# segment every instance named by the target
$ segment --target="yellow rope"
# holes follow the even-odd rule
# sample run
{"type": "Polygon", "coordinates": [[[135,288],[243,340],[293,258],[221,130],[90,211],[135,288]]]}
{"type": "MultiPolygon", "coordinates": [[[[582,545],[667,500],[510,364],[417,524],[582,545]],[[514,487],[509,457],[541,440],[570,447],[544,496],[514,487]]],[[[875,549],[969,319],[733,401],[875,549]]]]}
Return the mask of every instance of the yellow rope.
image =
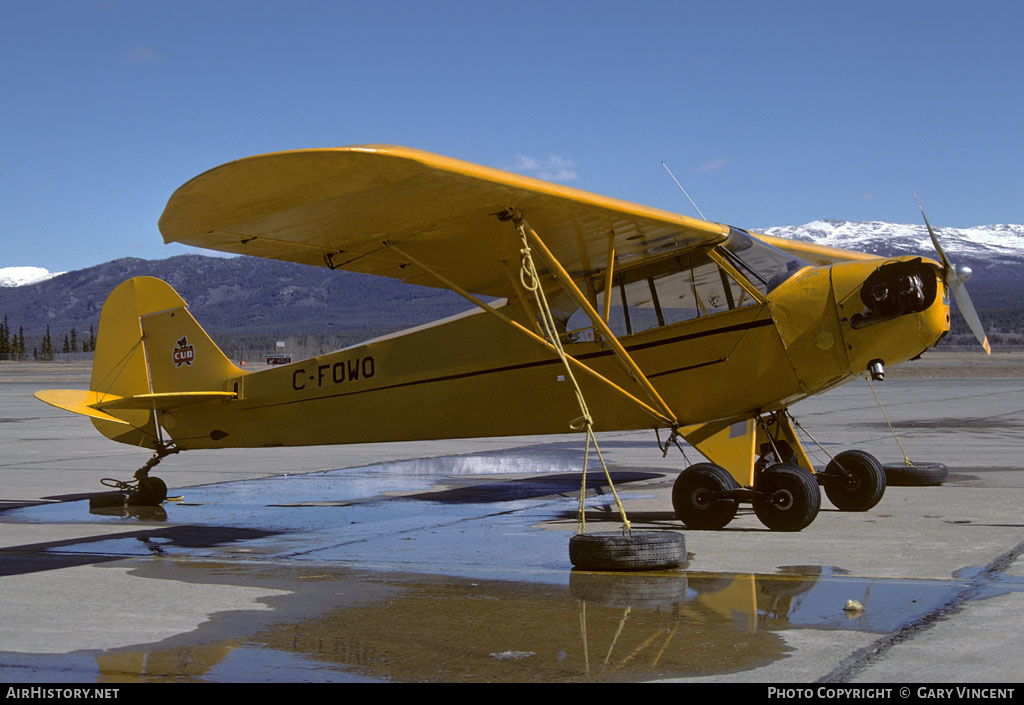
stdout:
{"type": "Polygon", "coordinates": [[[904,461],[907,466],[911,466],[913,465],[901,443],[884,409],[871,380],[870,376],[866,377],[876,401],[891,432],[904,457],[904,461]]]}
{"type": "Polygon", "coordinates": [[[572,430],[586,430],[587,437],[579,502],[577,529],[579,534],[585,533],[585,519],[584,504],[586,489],[586,476],[590,445],[592,442],[617,505],[626,531],[631,531],[630,523],[613,483],[593,430],[593,421],[582,392],[572,370],[559,335],[533,260],[523,222],[516,218],[515,225],[521,239],[521,261],[520,278],[523,288],[533,294],[541,315],[541,322],[545,332],[563,363],[567,377],[571,381],[582,415],[570,423],[572,430]]]}

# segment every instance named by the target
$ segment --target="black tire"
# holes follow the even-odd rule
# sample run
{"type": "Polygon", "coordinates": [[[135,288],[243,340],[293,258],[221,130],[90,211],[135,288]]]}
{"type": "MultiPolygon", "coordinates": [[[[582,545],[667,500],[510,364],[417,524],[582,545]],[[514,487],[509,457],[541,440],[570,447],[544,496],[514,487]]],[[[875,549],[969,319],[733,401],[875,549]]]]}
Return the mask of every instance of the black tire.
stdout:
{"type": "Polygon", "coordinates": [[[821,498],[816,477],[798,464],[780,463],[767,468],[756,477],[754,490],[768,495],[753,501],[754,510],[759,519],[770,529],[778,531],[799,531],[812,523],[819,511],[821,498]]]}
{"type": "Polygon", "coordinates": [[[887,484],[893,486],[937,486],[943,484],[948,478],[948,470],[945,465],[938,463],[915,463],[909,466],[904,463],[892,463],[883,466],[886,477],[887,484]]]}
{"type": "Polygon", "coordinates": [[[735,516],[739,503],[734,499],[721,498],[714,495],[738,489],[738,485],[733,477],[722,467],[709,463],[697,463],[680,473],[673,487],[672,498],[673,508],[678,519],[691,529],[717,530],[727,525],[735,516]]]}
{"type": "Polygon", "coordinates": [[[841,511],[866,511],[876,506],[884,494],[887,482],[885,470],[875,457],[863,451],[851,450],[839,453],[827,466],[825,472],[828,478],[824,485],[825,493],[829,500],[841,511]]]}
{"type": "Polygon", "coordinates": [[[155,477],[146,477],[139,480],[137,492],[133,503],[139,506],[156,506],[162,503],[167,497],[167,486],[161,478],[155,477]]]}
{"type": "Polygon", "coordinates": [[[625,534],[621,532],[573,535],[570,539],[569,548],[570,560],[575,569],[593,571],[633,571],[667,569],[679,566],[686,561],[685,539],[682,533],[668,531],[664,532],[635,532],[625,534]]]}

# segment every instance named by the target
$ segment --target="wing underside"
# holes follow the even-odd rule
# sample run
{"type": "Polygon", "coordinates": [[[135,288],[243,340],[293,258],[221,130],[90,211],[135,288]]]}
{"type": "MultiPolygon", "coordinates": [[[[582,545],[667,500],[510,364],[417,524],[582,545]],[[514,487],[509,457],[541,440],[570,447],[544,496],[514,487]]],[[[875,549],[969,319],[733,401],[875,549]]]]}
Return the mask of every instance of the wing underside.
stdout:
{"type": "Polygon", "coordinates": [[[172,197],[159,222],[165,240],[218,250],[380,275],[431,286],[439,284],[400,253],[406,253],[470,291],[493,296],[514,296],[511,275],[519,268],[519,241],[511,224],[498,216],[515,208],[540,235],[562,265],[573,274],[603,269],[610,247],[621,260],[717,243],[725,238],[729,227],[411,149],[391,146],[362,146],[277,153],[242,159],[208,171],[182,186],[172,197]]]}

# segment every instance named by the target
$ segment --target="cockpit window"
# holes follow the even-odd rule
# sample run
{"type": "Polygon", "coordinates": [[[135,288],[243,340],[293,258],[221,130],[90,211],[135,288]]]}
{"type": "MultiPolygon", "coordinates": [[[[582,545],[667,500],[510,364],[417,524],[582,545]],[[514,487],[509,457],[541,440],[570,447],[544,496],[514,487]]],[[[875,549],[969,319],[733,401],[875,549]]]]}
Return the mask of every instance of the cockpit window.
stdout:
{"type": "Polygon", "coordinates": [[[764,294],[771,292],[798,270],[809,265],[800,259],[751,236],[745,231],[738,228],[730,228],[729,238],[717,248],[746,278],[764,294]]]}
{"type": "MultiPolygon", "coordinates": [[[[759,303],[756,299],[712,260],[704,250],[692,251],[616,273],[613,279],[606,319],[609,327],[616,336],[622,336],[759,303]]],[[[564,342],[594,341],[594,333],[589,319],[583,311],[572,305],[568,295],[562,295],[551,302],[558,324],[564,326],[564,342]]],[[[604,316],[606,277],[597,274],[588,281],[596,310],[604,316]]]]}

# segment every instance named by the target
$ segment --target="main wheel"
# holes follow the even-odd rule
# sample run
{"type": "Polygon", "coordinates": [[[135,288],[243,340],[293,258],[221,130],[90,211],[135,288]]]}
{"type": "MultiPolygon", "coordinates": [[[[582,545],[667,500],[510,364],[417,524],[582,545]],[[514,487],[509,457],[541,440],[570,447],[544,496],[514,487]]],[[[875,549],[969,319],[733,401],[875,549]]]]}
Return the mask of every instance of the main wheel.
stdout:
{"type": "Polygon", "coordinates": [[[886,471],[875,457],[859,449],[839,453],[826,467],[825,475],[829,478],[824,485],[825,493],[829,500],[841,511],[866,511],[878,504],[884,494],[886,486],[886,471]]]}
{"type": "Polygon", "coordinates": [[[754,490],[765,494],[760,498],[753,501],[754,512],[769,529],[781,531],[799,531],[813,522],[820,508],[820,492],[815,477],[807,470],[797,464],[781,463],[767,468],[756,477],[754,490]]]}
{"type": "Polygon", "coordinates": [[[697,463],[680,473],[673,487],[672,498],[673,507],[677,517],[688,527],[694,529],[721,529],[733,519],[739,503],[734,499],[725,498],[720,495],[739,488],[736,481],[723,467],[709,463],[697,463]]]}

